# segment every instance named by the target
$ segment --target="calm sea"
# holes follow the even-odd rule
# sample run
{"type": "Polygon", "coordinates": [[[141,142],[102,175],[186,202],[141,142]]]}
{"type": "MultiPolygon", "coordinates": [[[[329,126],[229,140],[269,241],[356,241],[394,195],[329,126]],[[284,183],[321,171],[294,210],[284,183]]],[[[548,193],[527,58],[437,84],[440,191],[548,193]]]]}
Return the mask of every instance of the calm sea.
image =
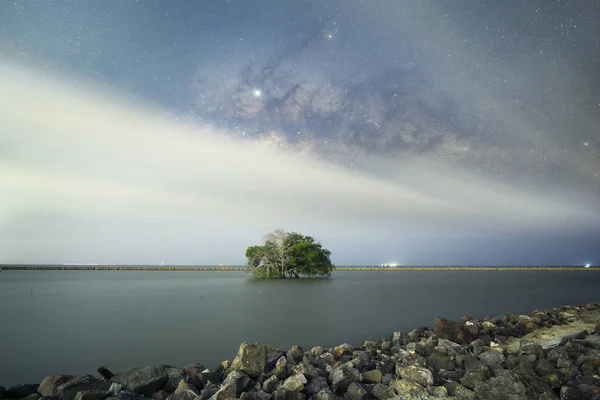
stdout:
{"type": "Polygon", "coordinates": [[[509,311],[520,313],[567,304],[577,304],[600,300],[600,273],[593,271],[533,272],[510,271],[456,272],[335,272],[330,280],[253,281],[244,272],[86,271],[5,271],[0,276],[0,384],[7,386],[19,383],[38,383],[49,373],[94,374],[100,365],[117,372],[132,367],[160,364],[182,366],[196,361],[213,369],[219,361],[233,358],[240,342],[260,342],[286,349],[296,343],[307,349],[315,345],[332,346],[342,343],[359,344],[362,340],[391,336],[392,332],[432,325],[436,315],[456,319],[463,315],[478,317],[498,315],[509,311]]]}

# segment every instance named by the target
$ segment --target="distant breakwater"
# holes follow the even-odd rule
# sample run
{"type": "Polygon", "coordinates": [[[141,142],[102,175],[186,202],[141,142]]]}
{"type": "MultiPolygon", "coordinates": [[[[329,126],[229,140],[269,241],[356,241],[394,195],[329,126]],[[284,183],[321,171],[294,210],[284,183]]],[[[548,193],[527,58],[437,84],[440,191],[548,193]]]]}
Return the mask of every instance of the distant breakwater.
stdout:
{"type": "MultiPolygon", "coordinates": [[[[249,272],[252,268],[242,267],[221,267],[167,266],[106,266],[98,265],[64,266],[60,265],[44,266],[34,265],[30,266],[18,265],[0,266],[0,270],[10,271],[51,270],[84,271],[245,271],[249,272]]],[[[336,267],[334,272],[347,271],[383,272],[392,271],[402,272],[411,271],[555,271],[600,271],[600,268],[570,267],[489,267],[430,267],[426,266],[418,267],[336,267]]]]}

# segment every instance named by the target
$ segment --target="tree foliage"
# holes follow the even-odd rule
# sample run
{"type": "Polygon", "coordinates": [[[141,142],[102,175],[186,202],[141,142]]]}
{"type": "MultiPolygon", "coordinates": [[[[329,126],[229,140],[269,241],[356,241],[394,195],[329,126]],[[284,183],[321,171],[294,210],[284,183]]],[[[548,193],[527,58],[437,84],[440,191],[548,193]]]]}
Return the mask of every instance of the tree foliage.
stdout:
{"type": "Polygon", "coordinates": [[[302,276],[330,276],[331,272],[335,267],[330,260],[330,251],[324,248],[310,236],[305,236],[295,232],[287,233],[282,230],[275,230],[264,237],[265,243],[261,246],[256,245],[248,247],[245,254],[254,276],[259,278],[292,277],[298,278],[302,276]]]}

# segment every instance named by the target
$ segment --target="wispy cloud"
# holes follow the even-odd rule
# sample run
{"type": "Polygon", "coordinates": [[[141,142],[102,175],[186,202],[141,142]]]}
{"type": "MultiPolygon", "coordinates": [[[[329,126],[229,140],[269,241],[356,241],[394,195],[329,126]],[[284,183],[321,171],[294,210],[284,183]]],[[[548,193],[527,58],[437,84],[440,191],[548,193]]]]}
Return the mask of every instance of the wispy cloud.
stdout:
{"type": "MultiPolygon", "coordinates": [[[[401,161],[375,157],[369,161],[391,171],[403,171],[386,179],[309,158],[259,142],[233,138],[209,126],[200,126],[89,84],[71,85],[60,79],[0,61],[0,128],[0,237],[0,262],[58,262],[81,261],[118,262],[152,262],[163,256],[183,262],[242,262],[244,246],[259,240],[270,229],[281,228],[306,232],[342,248],[352,240],[436,229],[439,233],[472,230],[489,234],[510,234],[599,222],[597,214],[561,200],[520,191],[482,178],[475,178],[434,160],[412,158],[401,161]]],[[[376,253],[376,246],[366,252],[376,253]]]]}

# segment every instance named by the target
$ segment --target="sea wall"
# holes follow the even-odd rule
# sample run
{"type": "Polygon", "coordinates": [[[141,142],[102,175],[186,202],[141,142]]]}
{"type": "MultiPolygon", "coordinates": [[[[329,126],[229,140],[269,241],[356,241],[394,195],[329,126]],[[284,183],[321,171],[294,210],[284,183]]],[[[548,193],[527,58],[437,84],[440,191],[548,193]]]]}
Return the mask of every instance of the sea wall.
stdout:
{"type": "MultiPolygon", "coordinates": [[[[243,267],[222,267],[169,266],[105,266],[101,265],[85,266],[64,266],[60,265],[46,266],[33,265],[33,266],[11,266],[2,266],[0,269],[8,271],[15,270],[23,271],[44,270],[90,271],[92,270],[103,271],[247,271],[251,271],[251,268],[243,267]]],[[[334,271],[393,271],[397,272],[408,271],[552,271],[556,272],[565,271],[600,271],[600,268],[590,268],[571,266],[531,267],[464,267],[460,266],[450,267],[414,266],[412,267],[336,267],[334,271]]]]}
{"type": "Polygon", "coordinates": [[[342,344],[333,348],[315,347],[309,350],[294,346],[287,350],[277,349],[264,344],[242,343],[232,361],[224,361],[211,370],[199,363],[181,367],[159,365],[133,369],[114,374],[109,368],[101,367],[94,375],[71,376],[57,374],[48,376],[39,384],[23,384],[6,389],[0,386],[0,399],[51,400],[221,400],[232,399],[255,400],[365,400],[412,399],[419,400],[442,399],[541,399],[585,399],[600,400],[600,302],[585,305],[556,307],[548,310],[534,310],[528,315],[508,314],[480,319],[464,316],[458,322],[437,317],[432,328],[423,327],[407,332],[394,332],[390,337],[365,341],[357,346],[342,344]]]}

